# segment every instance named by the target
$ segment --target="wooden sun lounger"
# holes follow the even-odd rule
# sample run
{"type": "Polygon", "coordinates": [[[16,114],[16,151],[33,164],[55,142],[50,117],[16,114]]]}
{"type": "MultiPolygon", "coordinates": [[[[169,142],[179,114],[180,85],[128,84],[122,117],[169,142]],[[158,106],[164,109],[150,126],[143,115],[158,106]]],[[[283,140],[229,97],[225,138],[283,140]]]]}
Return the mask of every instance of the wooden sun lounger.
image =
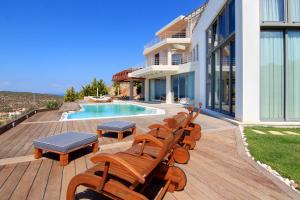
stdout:
{"type": "Polygon", "coordinates": [[[91,161],[96,164],[94,167],[81,174],[77,175],[73,177],[68,187],[67,194],[67,200],[74,200],[75,196],[76,188],[81,185],[88,187],[96,191],[113,199],[122,199],[141,200],[148,199],[140,193],[149,185],[153,178],[159,178],[165,181],[165,185],[158,195],[156,199],[162,199],[164,195],[167,191],[173,192],[176,190],[182,190],[186,184],[186,177],[184,173],[180,168],[166,165],[163,161],[169,153],[170,147],[173,142],[174,137],[170,134],[171,136],[167,138],[163,142],[149,134],[148,134],[136,136],[132,148],[128,149],[127,151],[114,154],[99,154],[91,158],[91,161]],[[133,148],[140,149],[134,153],[136,154],[129,153],[133,148]],[[152,151],[150,150],[156,151],[156,155],[148,154],[147,151],[152,151]]]}

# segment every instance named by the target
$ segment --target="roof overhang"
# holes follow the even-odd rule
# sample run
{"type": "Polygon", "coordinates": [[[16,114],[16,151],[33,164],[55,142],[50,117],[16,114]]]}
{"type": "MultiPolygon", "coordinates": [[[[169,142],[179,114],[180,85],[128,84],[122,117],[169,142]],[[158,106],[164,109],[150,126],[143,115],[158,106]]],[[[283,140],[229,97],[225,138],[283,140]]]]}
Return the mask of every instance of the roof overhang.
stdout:
{"type": "Polygon", "coordinates": [[[183,26],[187,23],[184,19],[185,19],[185,16],[181,15],[180,16],[176,18],[172,21],[166,25],[158,31],[156,32],[156,36],[158,36],[164,32],[166,31],[170,31],[171,28],[173,30],[174,29],[178,31],[179,30],[178,27],[182,27],[183,26]]]}
{"type": "Polygon", "coordinates": [[[177,65],[151,65],[153,66],[146,67],[142,69],[135,71],[131,73],[129,73],[129,77],[134,77],[145,78],[156,75],[157,74],[162,74],[160,75],[166,74],[175,73],[179,70],[179,66],[177,65]]]}

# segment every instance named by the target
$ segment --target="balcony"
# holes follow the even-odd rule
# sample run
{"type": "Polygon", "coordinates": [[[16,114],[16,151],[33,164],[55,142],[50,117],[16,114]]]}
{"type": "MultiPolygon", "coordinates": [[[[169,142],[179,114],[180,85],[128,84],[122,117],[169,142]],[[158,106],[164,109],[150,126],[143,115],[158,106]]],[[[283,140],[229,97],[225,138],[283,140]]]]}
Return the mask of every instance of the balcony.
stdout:
{"type": "Polygon", "coordinates": [[[145,67],[129,74],[130,77],[140,77],[144,78],[146,77],[158,75],[158,74],[162,76],[169,74],[175,74],[180,69],[180,65],[185,64],[191,62],[191,57],[190,55],[186,56],[175,56],[173,55],[171,60],[169,61],[168,57],[164,57],[149,59],[145,67]]]}
{"type": "Polygon", "coordinates": [[[184,48],[188,45],[191,44],[191,39],[190,34],[185,31],[167,31],[162,34],[158,35],[160,36],[156,38],[147,43],[144,47],[144,55],[146,55],[155,50],[164,46],[168,44],[176,44],[183,45],[183,49],[184,48]]]}

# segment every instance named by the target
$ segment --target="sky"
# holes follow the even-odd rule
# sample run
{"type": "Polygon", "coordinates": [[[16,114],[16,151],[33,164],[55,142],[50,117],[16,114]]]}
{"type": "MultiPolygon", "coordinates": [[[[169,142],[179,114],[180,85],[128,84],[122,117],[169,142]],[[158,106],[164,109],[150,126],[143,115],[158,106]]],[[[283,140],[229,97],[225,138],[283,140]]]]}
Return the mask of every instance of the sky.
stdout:
{"type": "Polygon", "coordinates": [[[0,0],[0,90],[35,92],[57,94],[63,94],[67,88],[73,86],[78,90],[81,86],[90,82],[93,78],[102,79],[110,86],[112,75],[127,68],[144,62],[143,49],[145,44],[155,37],[155,32],[181,14],[185,15],[202,5],[205,0],[25,0],[0,0]]]}

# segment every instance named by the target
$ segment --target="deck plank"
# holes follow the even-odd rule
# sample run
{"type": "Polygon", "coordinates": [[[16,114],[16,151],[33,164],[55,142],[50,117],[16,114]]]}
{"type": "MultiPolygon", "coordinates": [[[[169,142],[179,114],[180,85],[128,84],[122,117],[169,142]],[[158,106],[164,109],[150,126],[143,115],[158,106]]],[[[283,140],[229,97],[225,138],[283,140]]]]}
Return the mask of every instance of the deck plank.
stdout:
{"type": "Polygon", "coordinates": [[[24,173],[29,165],[29,163],[23,163],[16,166],[13,171],[2,186],[1,186],[0,190],[1,198],[3,200],[10,199],[11,196],[15,189],[22,177],[24,173]]]}
{"type": "Polygon", "coordinates": [[[25,199],[29,192],[31,188],[33,182],[39,169],[41,165],[42,161],[41,160],[39,161],[31,162],[29,166],[26,170],[23,176],[19,182],[10,199],[12,200],[16,200],[25,199]]]}
{"type": "Polygon", "coordinates": [[[30,191],[27,197],[28,200],[35,199],[43,199],[48,182],[52,166],[52,165],[54,161],[53,161],[49,159],[44,159],[46,160],[43,160],[35,179],[33,183],[30,191]]]}

